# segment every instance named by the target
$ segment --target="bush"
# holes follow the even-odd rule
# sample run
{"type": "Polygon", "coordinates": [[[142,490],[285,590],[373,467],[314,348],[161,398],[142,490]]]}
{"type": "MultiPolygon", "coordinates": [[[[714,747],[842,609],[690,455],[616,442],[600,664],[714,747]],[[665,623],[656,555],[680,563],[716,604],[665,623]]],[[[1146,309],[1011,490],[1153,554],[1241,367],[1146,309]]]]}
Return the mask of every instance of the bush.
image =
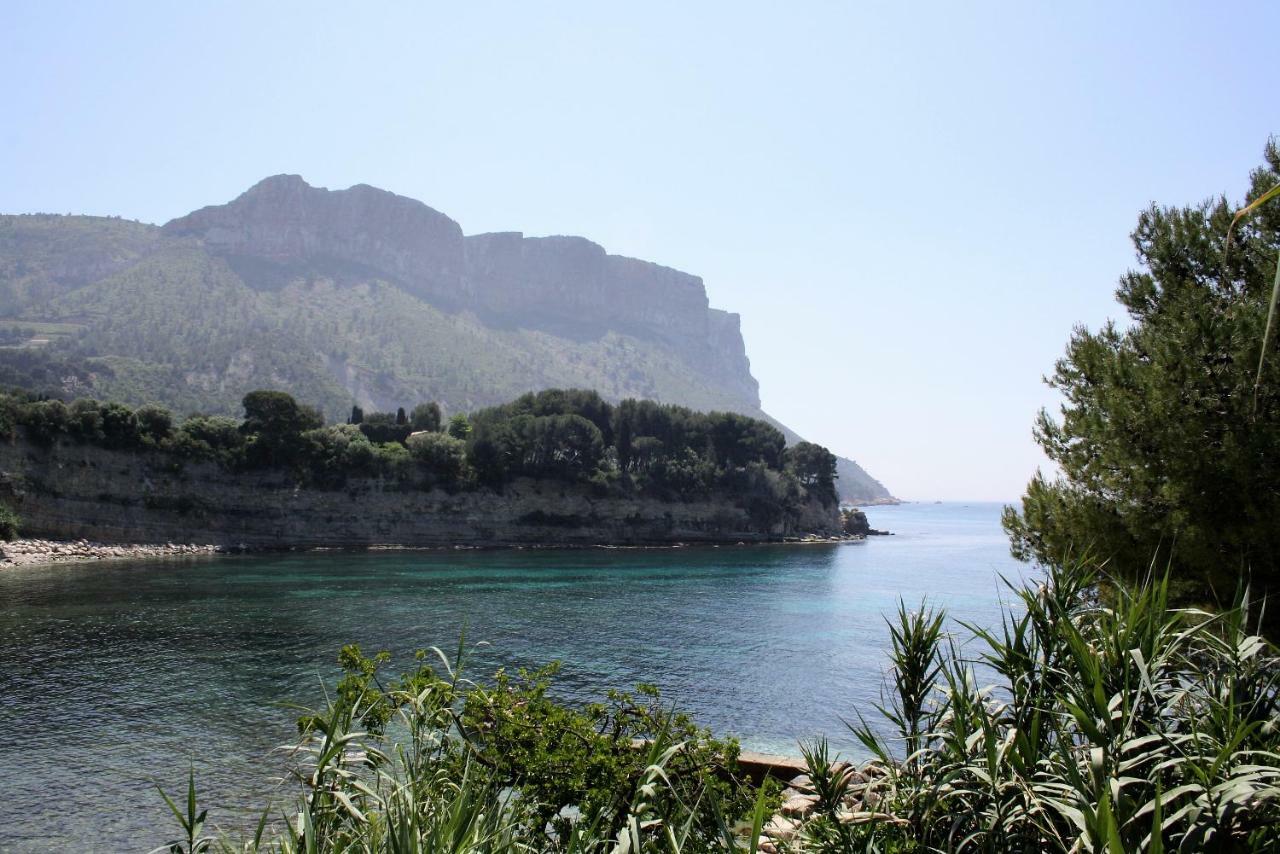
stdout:
{"type": "Polygon", "coordinates": [[[0,540],[11,541],[17,538],[19,534],[20,522],[20,518],[14,510],[6,505],[0,504],[0,540]]]}
{"type": "Polygon", "coordinates": [[[33,442],[46,446],[52,445],[61,437],[67,435],[71,422],[69,409],[61,400],[44,400],[28,404],[22,412],[22,422],[26,429],[26,434],[33,442]]]}
{"type": "Polygon", "coordinates": [[[433,432],[417,432],[410,435],[407,441],[408,449],[414,460],[423,466],[432,478],[447,486],[455,485],[461,480],[466,466],[466,443],[445,433],[433,432]]]}
{"type": "Polygon", "coordinates": [[[453,437],[460,440],[466,440],[471,434],[472,428],[466,414],[458,413],[451,418],[448,425],[448,434],[453,437]]]}
{"type": "Polygon", "coordinates": [[[341,486],[349,475],[366,476],[375,473],[377,467],[375,449],[357,425],[351,424],[325,426],[307,431],[300,438],[300,454],[305,464],[304,470],[308,480],[315,485],[329,487],[341,486]]]}
{"type": "Polygon", "coordinates": [[[101,444],[105,438],[102,404],[92,399],[78,399],[69,404],[70,416],[69,434],[78,441],[90,444],[101,444]]]}
{"type": "MultiPolygon", "coordinates": [[[[717,739],[662,704],[656,689],[642,685],[633,693],[610,693],[606,702],[575,709],[550,698],[555,667],[513,675],[500,671],[486,688],[463,677],[459,661],[419,652],[417,666],[395,679],[380,678],[379,670],[390,658],[385,652],[370,658],[351,645],[339,655],[344,672],[327,707],[300,717],[295,780],[302,781],[292,816],[269,827],[266,837],[228,846],[227,850],[266,851],[575,852],[691,852],[738,850],[734,829],[759,820],[780,801],[776,783],[757,791],[739,770],[737,742],[717,739]]],[[[197,850],[201,814],[194,782],[189,776],[185,808],[173,806],[184,833],[175,850],[197,850]]]]}
{"type": "Polygon", "coordinates": [[[441,430],[442,422],[442,413],[439,405],[433,401],[415,406],[410,414],[409,419],[412,430],[416,432],[424,431],[437,432],[441,430]]]}
{"type": "Polygon", "coordinates": [[[384,477],[396,480],[406,480],[411,470],[412,458],[408,449],[398,442],[387,442],[375,445],[375,456],[378,473],[384,477]]]}
{"type": "Polygon", "coordinates": [[[135,411],[121,403],[109,402],[102,405],[100,409],[102,420],[103,442],[105,447],[116,449],[129,449],[137,447],[140,443],[140,427],[135,411]]]}
{"type": "Polygon", "coordinates": [[[193,415],[185,420],[173,435],[169,446],[172,451],[180,456],[192,459],[215,459],[227,465],[235,463],[239,451],[243,448],[245,440],[235,419],[223,416],[193,415]]]}
{"type": "Polygon", "coordinates": [[[412,430],[406,420],[400,420],[396,414],[383,412],[374,412],[365,414],[359,425],[359,429],[372,443],[377,444],[392,442],[403,442],[408,436],[412,430]]]}

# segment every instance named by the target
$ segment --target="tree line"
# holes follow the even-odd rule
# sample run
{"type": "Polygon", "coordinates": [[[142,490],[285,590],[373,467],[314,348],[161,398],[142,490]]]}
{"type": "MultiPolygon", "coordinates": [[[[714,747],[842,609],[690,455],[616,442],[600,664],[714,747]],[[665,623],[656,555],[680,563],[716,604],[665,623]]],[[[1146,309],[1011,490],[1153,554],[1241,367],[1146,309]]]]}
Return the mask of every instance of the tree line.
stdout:
{"type": "Polygon", "coordinates": [[[281,391],[259,390],[243,397],[244,419],[198,414],[179,420],[166,408],[150,404],[133,409],[116,401],[40,399],[19,393],[0,396],[0,435],[12,438],[19,430],[35,444],[75,442],[119,450],[167,452],[175,461],[214,462],[232,471],[283,469],[313,488],[340,488],[351,478],[382,478],[400,487],[449,490],[502,489],[518,477],[586,484],[603,494],[633,494],[680,502],[731,493],[763,523],[778,519],[797,503],[815,499],[828,506],[836,504],[835,457],[823,447],[804,441],[788,447],[780,430],[763,421],[730,412],[702,412],[646,400],[627,400],[615,406],[593,391],[555,389],[527,394],[505,404],[447,418],[434,401],[393,412],[368,412],[354,406],[346,423],[326,424],[319,410],[281,391]]]}

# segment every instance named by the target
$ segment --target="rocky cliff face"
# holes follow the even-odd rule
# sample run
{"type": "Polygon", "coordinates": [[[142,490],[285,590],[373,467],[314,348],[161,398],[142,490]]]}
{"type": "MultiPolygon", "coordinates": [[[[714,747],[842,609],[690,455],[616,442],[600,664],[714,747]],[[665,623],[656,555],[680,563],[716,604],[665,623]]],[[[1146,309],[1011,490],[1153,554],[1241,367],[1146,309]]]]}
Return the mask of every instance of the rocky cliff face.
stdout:
{"type": "Polygon", "coordinates": [[[164,455],[131,454],[75,444],[44,449],[21,441],[0,444],[0,492],[22,517],[24,535],[131,543],[184,542],[226,546],[279,547],[353,547],[391,544],[408,546],[503,545],[654,545],[772,541],[803,533],[838,534],[839,522],[834,509],[812,501],[789,523],[766,527],[753,521],[750,513],[728,499],[675,503],[639,498],[598,498],[582,487],[527,481],[515,483],[501,494],[398,491],[377,480],[353,480],[341,491],[301,489],[279,472],[232,474],[210,464],[192,464],[176,469],[164,455]]]}
{"type": "Polygon", "coordinates": [[[163,232],[169,236],[197,236],[211,250],[238,260],[258,260],[278,264],[288,269],[314,262],[338,261],[380,273],[425,300],[451,305],[467,302],[462,229],[454,220],[418,201],[362,184],[337,192],[312,187],[297,175],[279,175],[261,181],[229,204],[204,208],[165,224],[163,232]]]}
{"type": "Polygon", "coordinates": [[[271,287],[283,276],[335,261],[377,273],[435,306],[472,311],[492,324],[545,331],[572,339],[597,339],[612,331],[662,342],[691,364],[698,364],[742,396],[747,406],[759,406],[758,387],[751,373],[736,315],[710,309],[701,278],[642,260],[612,255],[586,238],[567,236],[529,238],[518,232],[482,234],[464,238],[458,223],[422,203],[362,184],[339,192],[312,187],[298,176],[283,175],[265,179],[230,203],[202,209],[164,225],[163,232],[172,237],[197,237],[208,249],[227,258],[251,286],[271,287]]]}

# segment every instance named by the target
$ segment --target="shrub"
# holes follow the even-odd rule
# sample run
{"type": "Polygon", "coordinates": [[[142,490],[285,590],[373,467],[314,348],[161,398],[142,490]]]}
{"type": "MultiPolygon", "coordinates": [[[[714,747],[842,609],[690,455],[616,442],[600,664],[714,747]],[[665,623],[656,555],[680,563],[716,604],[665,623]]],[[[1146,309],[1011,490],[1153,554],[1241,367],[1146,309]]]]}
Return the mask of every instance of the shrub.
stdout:
{"type": "Polygon", "coordinates": [[[100,412],[102,418],[103,446],[115,449],[128,449],[137,447],[140,442],[140,427],[135,411],[120,403],[110,402],[102,404],[100,412]]]}
{"type": "Polygon", "coordinates": [[[304,469],[308,479],[315,485],[333,487],[342,485],[350,474],[360,476],[373,474],[376,469],[376,453],[372,445],[356,424],[341,424],[322,427],[306,431],[300,438],[300,454],[305,464],[304,469]]]}
{"type": "Polygon", "coordinates": [[[421,464],[433,478],[448,486],[458,483],[461,479],[466,466],[465,442],[444,433],[434,432],[417,432],[410,435],[407,441],[407,447],[414,460],[421,464]]]}
{"type": "Polygon", "coordinates": [[[407,448],[398,442],[388,442],[375,445],[375,456],[378,473],[385,477],[397,480],[406,479],[411,469],[412,458],[407,448]]]}
{"type": "Polygon", "coordinates": [[[66,435],[71,423],[70,412],[67,406],[60,400],[44,400],[28,404],[22,412],[22,422],[26,429],[27,436],[35,443],[47,446],[54,444],[59,438],[66,435]]]}
{"type": "MultiPolygon", "coordinates": [[[[611,693],[605,702],[577,709],[550,699],[554,667],[511,675],[500,671],[486,688],[463,678],[460,655],[451,662],[440,652],[419,653],[416,667],[391,680],[378,676],[389,655],[364,656],[358,647],[345,647],[338,658],[344,670],[328,706],[299,718],[298,767],[292,776],[302,784],[288,820],[260,828],[255,838],[225,848],[242,851],[574,852],[579,854],[736,851],[735,826],[757,826],[778,800],[776,784],[757,791],[739,771],[737,742],[715,739],[684,716],[665,709],[656,690],[643,685],[634,693],[611,693]]],[[[191,776],[183,808],[169,801],[183,833],[174,850],[201,850],[204,818],[191,776]]]]}
{"type": "Polygon", "coordinates": [[[466,414],[458,413],[451,418],[448,425],[448,432],[450,436],[460,440],[466,440],[471,434],[472,428],[466,414]]]}
{"type": "Polygon", "coordinates": [[[0,539],[7,541],[11,541],[17,538],[19,534],[20,523],[20,519],[16,512],[10,507],[6,505],[0,504],[0,539]]]}
{"type": "Polygon", "coordinates": [[[436,432],[441,430],[442,418],[440,406],[434,402],[427,402],[414,407],[409,416],[409,421],[413,431],[427,431],[436,432]]]}
{"type": "Polygon", "coordinates": [[[70,435],[78,441],[90,444],[101,444],[105,438],[102,406],[98,401],[91,399],[77,399],[69,405],[70,416],[69,431],[70,435]]]}
{"type": "Polygon", "coordinates": [[[215,459],[228,464],[234,462],[237,452],[243,447],[245,439],[239,428],[239,422],[232,418],[221,416],[193,415],[185,420],[174,434],[170,444],[171,449],[180,455],[194,459],[215,459]]]}
{"type": "Polygon", "coordinates": [[[149,404],[136,409],[135,414],[138,425],[138,433],[140,441],[144,444],[150,446],[159,446],[173,435],[173,415],[168,409],[157,405],[149,404]]]}
{"type": "Polygon", "coordinates": [[[374,412],[365,414],[359,428],[370,441],[376,444],[391,442],[403,442],[412,430],[406,420],[402,420],[395,414],[383,412],[374,412]]]}

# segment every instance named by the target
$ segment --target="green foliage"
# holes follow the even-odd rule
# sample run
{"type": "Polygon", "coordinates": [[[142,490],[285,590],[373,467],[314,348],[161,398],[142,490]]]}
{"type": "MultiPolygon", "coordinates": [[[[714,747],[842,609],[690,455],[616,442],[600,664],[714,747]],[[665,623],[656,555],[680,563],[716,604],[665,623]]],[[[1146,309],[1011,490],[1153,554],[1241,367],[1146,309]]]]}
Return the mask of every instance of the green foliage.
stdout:
{"type": "Polygon", "coordinates": [[[189,769],[187,792],[184,809],[180,809],[169,796],[159,789],[161,796],[178,822],[184,837],[169,843],[167,851],[171,854],[200,854],[209,850],[214,839],[203,834],[204,827],[207,816],[207,810],[198,810],[196,789],[193,769],[189,769]]]}
{"type": "Polygon", "coordinates": [[[403,442],[413,430],[406,421],[399,419],[396,414],[385,412],[374,412],[365,414],[359,424],[360,431],[373,443],[403,442]]]}
{"type": "Polygon", "coordinates": [[[71,424],[70,412],[66,404],[59,400],[43,400],[33,402],[24,408],[21,417],[21,422],[26,429],[26,435],[35,443],[46,446],[54,444],[61,437],[66,435],[71,424]]]}
{"type": "Polygon", "coordinates": [[[299,453],[307,462],[306,471],[311,483],[323,487],[334,487],[344,485],[348,476],[372,476],[377,470],[377,452],[364,433],[354,424],[326,425],[310,430],[301,435],[299,453]]]}
{"type": "MultiPolygon", "coordinates": [[[[1063,473],[1057,480],[1038,475],[1030,482],[1019,512],[1008,508],[1004,519],[1018,557],[1046,562],[1087,546],[1112,559],[1114,571],[1132,580],[1155,558],[1157,565],[1169,564],[1177,601],[1209,603],[1227,601],[1244,574],[1264,593],[1280,590],[1280,492],[1274,487],[1280,460],[1280,359],[1263,359],[1264,332],[1280,254],[1280,204],[1263,205],[1236,227],[1229,253],[1223,240],[1233,219],[1233,206],[1221,198],[1188,208],[1150,208],[1141,215],[1133,239],[1142,267],[1122,277],[1116,296],[1133,321],[1127,327],[1109,323],[1097,332],[1077,328],[1049,383],[1065,397],[1060,421],[1042,412],[1034,429],[1037,441],[1063,473]]],[[[1248,199],[1257,199],[1280,182],[1280,151],[1274,141],[1267,146],[1265,165],[1253,173],[1248,199]]]]}
{"type": "Polygon", "coordinates": [[[251,464],[266,467],[290,464],[298,459],[302,432],[321,427],[324,421],[316,410],[299,404],[287,392],[262,390],[249,393],[243,400],[245,417],[239,429],[247,438],[248,459],[251,464]]]}
{"type": "Polygon", "coordinates": [[[18,538],[21,524],[21,521],[17,513],[10,507],[4,504],[0,504],[0,540],[10,541],[18,538]]]}
{"type": "Polygon", "coordinates": [[[438,426],[439,406],[422,404],[409,413],[353,412],[349,423],[325,426],[318,412],[279,390],[258,390],[244,396],[244,420],[196,414],[179,423],[164,408],[150,404],[134,410],[123,404],[80,399],[70,403],[0,394],[0,430],[21,428],[33,442],[47,446],[64,440],[132,452],[164,452],[175,462],[214,462],[229,470],[283,469],[300,484],[323,489],[343,488],[351,478],[383,478],[383,489],[500,489],[517,477],[580,485],[598,496],[649,495],[669,502],[726,497],[747,511],[753,529],[772,534],[785,533],[810,499],[830,501],[830,453],[806,443],[783,455],[780,434],[770,425],[723,413],[704,414],[645,401],[627,401],[616,409],[592,392],[557,390],[526,395],[509,404],[451,418],[448,431],[413,430],[414,423],[438,426]],[[625,443],[622,448],[608,444],[606,436],[625,443]]]}
{"type": "MultiPolygon", "coordinates": [[[[267,830],[265,816],[251,839],[221,841],[227,851],[564,852],[568,854],[739,851],[734,827],[753,819],[755,840],[767,811],[778,802],[775,785],[756,790],[738,771],[736,742],[713,739],[684,716],[665,709],[655,689],[641,686],[635,694],[612,693],[606,702],[579,709],[549,699],[553,667],[513,676],[500,671],[487,687],[466,680],[461,673],[463,643],[452,662],[437,650],[418,653],[414,668],[391,680],[379,677],[389,655],[364,656],[357,646],[344,647],[339,658],[344,671],[328,707],[300,717],[295,775],[302,788],[286,822],[267,830]]],[[[177,850],[199,850],[205,816],[196,803],[194,782],[189,782],[187,809],[173,808],[184,835],[177,850]]]]}
{"type": "Polygon", "coordinates": [[[424,431],[411,434],[407,441],[407,447],[414,460],[420,463],[435,480],[447,488],[455,487],[462,481],[467,465],[465,442],[445,433],[424,431]]]}
{"type": "Polygon", "coordinates": [[[172,414],[166,409],[157,405],[150,404],[138,408],[135,412],[139,439],[146,444],[159,447],[173,436],[174,427],[172,414]]]}
{"type": "Polygon", "coordinates": [[[170,445],[170,449],[180,456],[196,460],[220,460],[230,466],[234,464],[243,448],[245,440],[239,429],[240,422],[232,418],[220,416],[193,415],[181,424],[170,445]]]}
{"type": "Polygon", "coordinates": [[[414,432],[437,432],[441,430],[442,420],[442,414],[439,404],[433,401],[415,406],[409,415],[409,422],[414,432]]]}
{"type": "MultiPolygon", "coordinates": [[[[473,735],[477,759],[492,771],[498,783],[521,791],[525,825],[547,831],[528,834],[539,849],[549,848],[556,838],[568,838],[573,826],[563,811],[573,806],[611,838],[623,829],[631,798],[646,769],[646,752],[636,748],[639,743],[658,741],[682,744],[681,749],[668,757],[664,769],[671,784],[670,791],[653,794],[659,812],[673,811],[678,804],[715,803],[725,816],[744,816],[752,805],[754,792],[742,782],[737,766],[738,747],[734,741],[717,741],[682,714],[674,714],[663,707],[653,686],[640,686],[635,694],[610,692],[607,701],[577,711],[548,698],[555,665],[536,672],[498,673],[492,688],[476,688],[467,694],[460,719],[462,730],[473,735]]],[[[716,812],[706,808],[695,815],[695,833],[708,843],[720,834],[716,812]]]]}
{"type": "Polygon", "coordinates": [[[891,627],[893,671],[884,713],[897,737],[889,741],[864,721],[854,730],[886,772],[853,792],[874,807],[840,840],[820,825],[809,839],[814,851],[861,851],[872,845],[889,851],[1268,851],[1280,846],[1280,663],[1276,648],[1252,631],[1249,593],[1219,615],[1170,609],[1167,579],[1151,579],[1119,589],[1113,606],[1101,606],[1095,594],[1102,577],[1089,561],[1061,561],[1042,584],[1011,587],[1016,599],[998,630],[964,625],[977,638],[978,654],[960,649],[941,632],[942,612],[901,610],[891,627]]]}
{"type": "Polygon", "coordinates": [[[458,413],[451,417],[448,426],[447,431],[450,436],[456,439],[465,441],[471,434],[472,428],[466,414],[458,413]]]}
{"type": "Polygon", "coordinates": [[[794,444],[786,449],[785,454],[786,467],[796,478],[799,483],[826,504],[830,505],[839,503],[835,485],[837,459],[825,447],[809,442],[802,441],[794,444]]]}

